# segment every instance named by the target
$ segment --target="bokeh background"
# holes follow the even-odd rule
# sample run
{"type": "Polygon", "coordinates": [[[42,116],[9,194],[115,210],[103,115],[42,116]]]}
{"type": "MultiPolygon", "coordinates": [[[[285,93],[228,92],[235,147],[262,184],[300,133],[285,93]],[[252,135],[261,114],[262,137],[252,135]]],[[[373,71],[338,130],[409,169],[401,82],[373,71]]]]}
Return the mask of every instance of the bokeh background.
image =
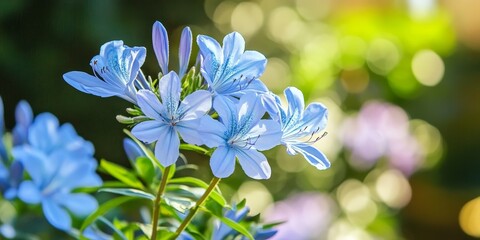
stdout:
{"type": "MultiPolygon", "coordinates": [[[[128,104],[120,99],[103,99],[78,92],[63,81],[62,74],[72,70],[90,71],[89,62],[104,42],[121,39],[129,46],[147,46],[147,60],[142,69],[148,75],[156,76],[159,70],[151,45],[151,27],[155,20],[161,21],[169,31],[172,49],[176,49],[181,29],[187,24],[195,34],[207,34],[221,40],[226,33],[237,30],[246,38],[248,48],[260,51],[270,60],[262,78],[270,89],[280,95],[286,86],[296,86],[304,92],[307,101],[320,101],[330,109],[328,135],[315,143],[332,161],[332,168],[319,172],[299,157],[288,156],[283,148],[275,149],[267,153],[274,172],[268,181],[249,181],[238,167],[233,177],[224,181],[220,187],[233,199],[246,198],[254,213],[262,212],[266,221],[290,220],[281,226],[277,237],[288,236],[292,239],[471,239],[480,235],[480,152],[480,2],[465,0],[257,0],[246,1],[226,0],[126,1],[114,0],[48,1],[0,0],[0,94],[4,101],[7,128],[12,128],[14,107],[21,98],[29,101],[36,113],[48,111],[58,116],[61,121],[73,123],[80,135],[94,143],[97,157],[124,164],[128,164],[122,150],[123,126],[115,121],[115,115],[123,113],[128,104]]],[[[193,154],[188,159],[201,167],[196,174],[206,180],[210,177],[207,160],[193,154]]]]}

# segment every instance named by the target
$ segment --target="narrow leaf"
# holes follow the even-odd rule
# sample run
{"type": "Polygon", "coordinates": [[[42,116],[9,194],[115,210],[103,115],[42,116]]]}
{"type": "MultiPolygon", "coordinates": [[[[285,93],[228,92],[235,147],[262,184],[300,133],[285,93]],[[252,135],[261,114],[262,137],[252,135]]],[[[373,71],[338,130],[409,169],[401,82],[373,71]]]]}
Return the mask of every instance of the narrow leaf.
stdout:
{"type": "MultiPolygon", "coordinates": [[[[168,182],[170,183],[187,184],[196,186],[201,187],[205,189],[207,189],[209,185],[201,180],[191,177],[181,177],[183,178],[178,178],[172,179],[168,182]]],[[[209,197],[218,203],[223,206],[227,206],[227,202],[226,201],[222,195],[216,191],[212,191],[212,192],[209,197]]]]}
{"type": "Polygon", "coordinates": [[[152,184],[153,181],[155,176],[155,169],[150,159],[146,157],[138,157],[135,162],[135,167],[137,171],[137,172],[140,176],[148,185],[152,184]]]}
{"type": "Polygon", "coordinates": [[[123,188],[103,188],[98,191],[100,192],[108,192],[122,195],[127,196],[135,197],[138,198],[142,198],[150,200],[155,200],[155,196],[151,194],[137,189],[123,188]]]}
{"type": "Polygon", "coordinates": [[[126,236],[118,229],[107,219],[103,217],[99,217],[98,219],[103,223],[113,230],[122,240],[128,240],[126,236]]]}
{"type": "Polygon", "coordinates": [[[208,212],[215,216],[221,221],[225,224],[238,232],[246,237],[251,240],[255,240],[254,239],[250,232],[244,227],[238,223],[230,219],[225,217],[221,214],[219,216],[218,212],[216,213],[211,211],[207,208],[201,208],[203,209],[207,212],[208,212]]]}
{"type": "Polygon", "coordinates": [[[208,156],[210,156],[211,155],[210,151],[199,146],[197,146],[189,144],[181,144],[180,147],[181,150],[185,150],[192,151],[208,156]]]}
{"type": "Polygon", "coordinates": [[[82,233],[85,229],[85,228],[92,224],[97,218],[104,215],[109,211],[114,208],[124,203],[135,199],[135,198],[128,196],[123,196],[125,197],[120,197],[112,199],[100,205],[98,209],[86,218],[81,227],[80,230],[82,233]]]}
{"type": "Polygon", "coordinates": [[[107,160],[102,159],[100,165],[100,167],[104,170],[109,174],[120,181],[132,187],[142,189],[144,188],[142,183],[136,178],[134,174],[131,173],[126,169],[121,166],[111,162],[105,161],[107,160]]]}

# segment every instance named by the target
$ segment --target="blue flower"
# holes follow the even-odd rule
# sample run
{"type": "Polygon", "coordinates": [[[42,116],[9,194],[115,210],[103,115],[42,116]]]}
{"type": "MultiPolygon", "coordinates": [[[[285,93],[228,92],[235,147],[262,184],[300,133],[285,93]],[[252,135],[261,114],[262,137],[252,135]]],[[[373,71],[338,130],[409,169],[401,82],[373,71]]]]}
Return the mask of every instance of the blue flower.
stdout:
{"type": "Polygon", "coordinates": [[[65,81],[78,90],[87,93],[102,97],[106,97],[117,96],[135,104],[136,102],[136,96],[137,89],[149,89],[149,86],[140,69],[145,60],[146,50],[144,47],[129,47],[124,45],[122,41],[110,41],[101,46],[100,54],[92,58],[90,64],[93,69],[94,76],[81,71],[72,71],[62,75],[65,81]]]}
{"type": "Polygon", "coordinates": [[[163,166],[168,166],[176,162],[179,155],[179,150],[180,140],[177,131],[185,142],[193,144],[200,144],[201,141],[197,134],[197,130],[199,125],[199,119],[207,113],[211,108],[211,95],[208,91],[202,90],[198,90],[187,96],[181,102],[180,98],[181,88],[180,80],[177,74],[172,71],[162,77],[159,81],[159,90],[162,101],[152,92],[147,90],[140,90],[137,95],[138,100],[138,104],[144,114],[153,120],[144,121],[138,124],[132,129],[132,134],[140,140],[147,143],[151,143],[157,141],[155,148],[155,155],[163,166]]]}
{"type": "Polygon", "coordinates": [[[6,147],[3,141],[3,137],[5,129],[4,126],[4,108],[2,99],[0,96],[0,178],[1,180],[2,172],[2,162],[5,163],[7,162],[8,158],[7,154],[6,147]]]}
{"type": "MultiPolygon", "coordinates": [[[[223,223],[219,223],[214,228],[212,236],[212,240],[219,240],[226,239],[230,236],[234,237],[239,233],[227,225],[223,223]]],[[[244,220],[250,210],[248,206],[241,209],[237,210],[235,206],[234,208],[229,210],[225,211],[224,216],[229,219],[235,222],[240,222],[244,220]]],[[[254,239],[259,240],[269,239],[277,233],[277,230],[273,229],[264,229],[260,227],[254,227],[250,230],[254,232],[254,239]]],[[[241,239],[246,240],[246,237],[242,237],[241,239]]]]}
{"type": "Polygon", "coordinates": [[[23,145],[21,144],[27,143],[28,139],[27,140],[28,134],[28,129],[31,124],[33,120],[33,113],[30,105],[24,99],[17,104],[15,111],[15,116],[16,124],[12,131],[13,139],[13,144],[14,146],[19,145],[23,145]]]}
{"type": "MultiPolygon", "coordinates": [[[[163,74],[169,73],[168,67],[169,59],[169,46],[168,35],[166,30],[164,26],[158,21],[156,21],[153,26],[152,33],[152,39],[154,51],[163,74]]],[[[180,79],[183,77],[187,70],[190,58],[191,53],[192,41],[192,35],[191,31],[189,27],[185,27],[182,32],[179,49],[179,69],[178,74],[180,79]]]]}
{"type": "MultiPolygon", "coordinates": [[[[23,167],[21,163],[17,161],[10,162],[8,155],[6,147],[3,141],[4,127],[4,112],[2,99],[0,97],[0,193],[2,193],[4,198],[8,199],[12,199],[16,197],[17,193],[17,189],[23,177],[23,167]]],[[[24,106],[25,104],[29,107],[28,103],[22,100],[17,107],[16,113],[17,125],[20,117],[23,121],[26,118],[21,118],[22,114],[19,114],[19,106],[24,106]]],[[[16,135],[14,130],[13,139],[14,137],[14,145],[15,143],[16,135]]]]}
{"type": "MultiPolygon", "coordinates": [[[[223,223],[221,223],[214,227],[212,236],[212,240],[220,240],[224,239],[231,234],[237,232],[227,225],[223,223]]],[[[245,207],[237,211],[238,210],[234,207],[233,209],[228,209],[224,214],[225,217],[237,223],[244,219],[246,215],[247,215],[249,211],[249,207],[245,207]]]]}
{"type": "Polygon", "coordinates": [[[94,211],[98,205],[94,197],[84,193],[73,193],[72,190],[79,187],[91,187],[101,185],[102,181],[95,171],[97,163],[93,156],[94,151],[93,145],[77,135],[72,125],[68,124],[59,125],[58,119],[50,113],[44,113],[37,116],[28,130],[28,143],[13,148],[13,155],[16,160],[21,162],[31,179],[21,183],[18,190],[18,195],[21,200],[29,204],[36,204],[41,203],[46,219],[56,228],[67,231],[71,228],[71,220],[67,210],[76,215],[85,216],[94,211]]]}
{"type": "Polygon", "coordinates": [[[282,144],[287,147],[287,151],[290,155],[294,155],[298,153],[302,154],[309,163],[318,169],[322,170],[330,167],[330,163],[324,154],[316,148],[311,145],[320,139],[325,135],[319,135],[326,127],[328,116],[328,111],[326,107],[319,103],[310,103],[305,110],[303,93],[295,87],[288,87],[284,92],[289,107],[285,109],[281,106],[280,101],[277,96],[277,101],[279,113],[276,117],[281,126],[283,134],[282,137],[282,144]]]}
{"type": "Polygon", "coordinates": [[[137,158],[145,155],[141,148],[131,139],[129,138],[124,138],[123,142],[123,146],[128,159],[131,162],[132,166],[135,166],[135,163],[137,158]]]}
{"type": "Polygon", "coordinates": [[[220,121],[215,120],[208,116],[203,117],[201,123],[201,128],[198,133],[202,136],[203,143],[211,148],[217,147],[211,156],[210,165],[215,176],[220,178],[224,178],[229,176],[233,173],[235,165],[235,159],[238,158],[240,165],[248,176],[255,179],[269,179],[271,170],[266,158],[260,151],[267,150],[275,146],[280,144],[281,133],[279,124],[273,120],[261,119],[265,113],[262,102],[255,93],[248,93],[241,97],[237,104],[228,100],[224,101],[214,101],[213,107],[219,113],[220,121]]]}
{"type": "Polygon", "coordinates": [[[216,40],[208,36],[200,35],[196,39],[203,59],[201,63],[201,72],[207,83],[210,91],[214,93],[215,99],[219,96],[225,97],[233,100],[248,92],[264,93],[268,91],[265,85],[258,79],[263,73],[265,69],[267,61],[264,55],[256,51],[244,51],[245,47],[245,42],[242,36],[236,31],[225,36],[223,43],[223,49],[216,40]]]}

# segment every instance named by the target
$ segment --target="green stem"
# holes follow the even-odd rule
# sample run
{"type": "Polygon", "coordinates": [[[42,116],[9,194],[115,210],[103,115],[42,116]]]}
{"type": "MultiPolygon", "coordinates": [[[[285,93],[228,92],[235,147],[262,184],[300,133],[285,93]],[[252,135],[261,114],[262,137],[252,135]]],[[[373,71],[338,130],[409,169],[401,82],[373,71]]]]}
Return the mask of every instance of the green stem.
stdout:
{"type": "Polygon", "coordinates": [[[196,203],[194,207],[191,209],[186,217],[178,228],[175,233],[170,239],[176,239],[185,229],[191,221],[199,209],[202,204],[204,203],[211,193],[215,188],[221,179],[216,177],[214,177],[211,181],[209,186],[204,193],[196,203]]]}
{"type": "Polygon", "coordinates": [[[162,179],[157,192],[153,207],[152,229],[151,236],[151,240],[156,240],[157,234],[157,229],[159,216],[160,208],[160,204],[162,197],[163,193],[164,193],[168,178],[169,172],[171,168],[171,166],[167,166],[164,170],[162,177],[162,179]]]}

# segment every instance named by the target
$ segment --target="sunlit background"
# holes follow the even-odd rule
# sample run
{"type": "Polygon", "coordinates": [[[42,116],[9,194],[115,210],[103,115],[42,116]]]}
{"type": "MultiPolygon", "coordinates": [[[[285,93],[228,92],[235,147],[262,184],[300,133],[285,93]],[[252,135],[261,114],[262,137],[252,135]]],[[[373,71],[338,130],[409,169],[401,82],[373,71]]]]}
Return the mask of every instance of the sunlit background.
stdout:
{"type": "MultiPolygon", "coordinates": [[[[299,157],[287,155],[283,149],[275,149],[267,153],[272,167],[272,178],[267,181],[253,181],[246,178],[239,167],[233,177],[221,183],[221,189],[234,200],[246,198],[252,214],[261,213],[266,222],[288,221],[281,225],[276,239],[469,239],[480,236],[480,49],[480,2],[467,0],[254,0],[250,1],[222,0],[130,1],[36,1],[0,1],[0,94],[4,100],[7,128],[13,127],[13,109],[20,99],[28,99],[36,113],[47,111],[55,113],[62,122],[72,122],[79,133],[96,145],[96,157],[126,164],[122,149],[122,126],[115,121],[115,115],[122,113],[129,104],[119,99],[103,99],[78,92],[63,81],[62,74],[72,70],[90,71],[89,62],[104,42],[121,38],[129,46],[147,46],[147,59],[143,69],[146,74],[156,76],[159,70],[151,46],[151,26],[155,20],[161,21],[169,30],[172,45],[176,44],[183,26],[190,25],[194,34],[208,34],[219,40],[230,31],[238,31],[246,38],[248,49],[258,50],[268,57],[267,70],[261,78],[271,90],[280,95],[286,86],[296,86],[304,92],[307,102],[318,101],[329,107],[328,135],[315,144],[331,159],[332,167],[325,171],[318,171],[299,157]]],[[[207,160],[194,155],[189,157],[193,163],[201,165],[199,175],[207,181],[210,177],[207,160]]]]}

